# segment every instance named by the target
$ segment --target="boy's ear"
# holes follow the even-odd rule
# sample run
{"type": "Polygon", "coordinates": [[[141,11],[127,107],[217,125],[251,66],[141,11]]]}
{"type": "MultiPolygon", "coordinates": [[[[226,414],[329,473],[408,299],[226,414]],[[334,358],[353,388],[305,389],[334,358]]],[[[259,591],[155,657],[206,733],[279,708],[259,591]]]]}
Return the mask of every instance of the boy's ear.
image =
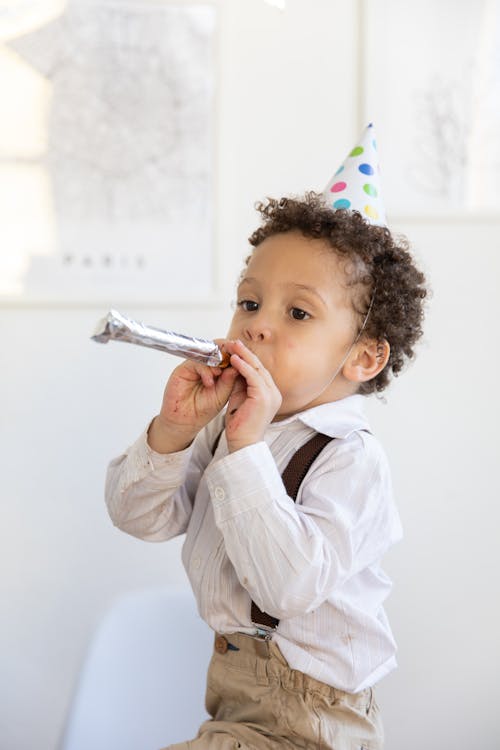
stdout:
{"type": "Polygon", "coordinates": [[[360,340],[345,364],[343,370],[343,374],[349,381],[361,383],[372,379],[378,375],[384,368],[389,360],[390,352],[390,346],[386,339],[377,340],[373,339],[368,339],[364,340],[360,340]]]}

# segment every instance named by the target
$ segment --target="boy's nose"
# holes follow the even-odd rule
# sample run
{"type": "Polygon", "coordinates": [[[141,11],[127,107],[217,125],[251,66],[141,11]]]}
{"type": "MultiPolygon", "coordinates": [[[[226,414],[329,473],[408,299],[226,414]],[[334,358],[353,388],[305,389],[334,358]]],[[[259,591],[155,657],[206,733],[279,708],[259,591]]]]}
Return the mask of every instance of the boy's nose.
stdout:
{"type": "Polygon", "coordinates": [[[265,341],[271,339],[271,329],[269,324],[259,316],[254,317],[251,322],[252,323],[247,324],[244,330],[244,336],[247,341],[265,341]]]}

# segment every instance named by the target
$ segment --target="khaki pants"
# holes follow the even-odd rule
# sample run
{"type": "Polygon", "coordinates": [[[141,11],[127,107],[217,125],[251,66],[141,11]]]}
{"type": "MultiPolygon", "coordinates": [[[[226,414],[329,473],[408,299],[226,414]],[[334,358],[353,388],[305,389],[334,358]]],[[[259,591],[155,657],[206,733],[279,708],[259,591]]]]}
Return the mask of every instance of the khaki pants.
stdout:
{"type": "Polygon", "coordinates": [[[331,687],[289,667],[275,642],[261,640],[242,634],[215,637],[215,648],[208,671],[206,700],[207,710],[213,718],[203,723],[195,740],[169,746],[166,750],[276,750],[300,748],[304,750],[380,750],[383,746],[383,732],[380,714],[371,688],[354,695],[331,687]]]}

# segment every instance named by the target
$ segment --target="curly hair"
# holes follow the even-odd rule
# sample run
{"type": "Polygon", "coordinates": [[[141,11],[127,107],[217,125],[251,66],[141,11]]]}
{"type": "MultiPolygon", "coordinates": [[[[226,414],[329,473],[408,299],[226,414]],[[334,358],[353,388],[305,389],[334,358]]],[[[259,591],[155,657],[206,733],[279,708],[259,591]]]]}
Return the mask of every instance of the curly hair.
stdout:
{"type": "Polygon", "coordinates": [[[382,392],[390,383],[390,373],[397,377],[407,360],[414,358],[414,346],[422,334],[423,302],[427,295],[425,276],[416,266],[410,253],[408,240],[402,236],[393,236],[388,228],[369,224],[359,212],[345,209],[331,210],[320,193],[309,192],[298,198],[284,197],[278,200],[270,198],[255,205],[262,218],[262,224],[248,239],[255,248],[267,238],[280,233],[296,231],[308,238],[324,240],[345,261],[344,268],[348,285],[354,287],[352,298],[353,309],[358,316],[360,330],[365,320],[362,337],[380,342],[386,340],[390,346],[390,356],[386,366],[374,379],[361,383],[358,392],[364,395],[382,392]]]}

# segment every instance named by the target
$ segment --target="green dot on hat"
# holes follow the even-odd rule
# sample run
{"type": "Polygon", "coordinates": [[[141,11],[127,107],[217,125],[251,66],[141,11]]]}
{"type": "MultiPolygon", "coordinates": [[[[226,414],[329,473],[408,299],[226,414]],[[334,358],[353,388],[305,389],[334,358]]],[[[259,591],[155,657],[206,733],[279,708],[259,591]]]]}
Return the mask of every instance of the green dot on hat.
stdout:
{"type": "Polygon", "coordinates": [[[373,184],[367,183],[363,185],[363,189],[365,193],[373,197],[377,197],[378,193],[376,188],[373,184]]]}
{"type": "Polygon", "coordinates": [[[350,156],[354,157],[355,156],[361,155],[364,151],[364,148],[360,146],[356,146],[358,147],[353,148],[349,155],[350,156]]]}

